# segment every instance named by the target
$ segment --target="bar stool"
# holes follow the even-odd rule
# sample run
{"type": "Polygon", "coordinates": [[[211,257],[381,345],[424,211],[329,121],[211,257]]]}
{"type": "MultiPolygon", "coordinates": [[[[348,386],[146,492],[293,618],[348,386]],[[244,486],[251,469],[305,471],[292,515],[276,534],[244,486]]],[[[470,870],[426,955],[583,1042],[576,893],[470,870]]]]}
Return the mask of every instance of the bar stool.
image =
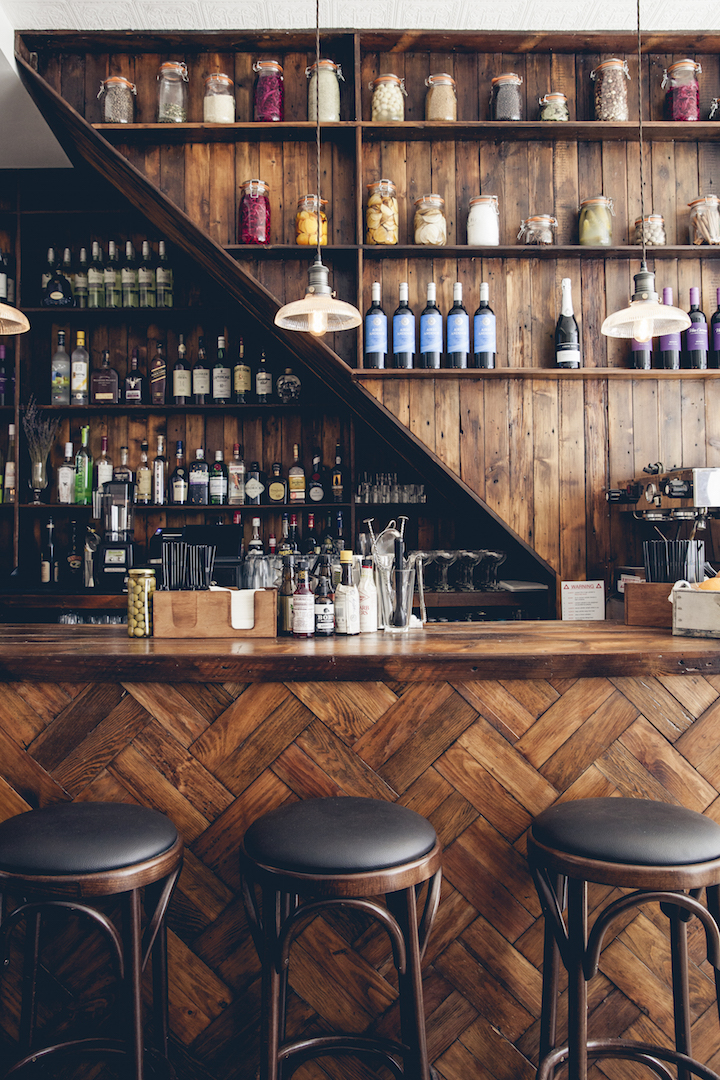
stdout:
{"type": "Polygon", "coordinates": [[[167,961],[165,913],[182,865],[183,843],[173,823],[161,813],[141,806],[109,803],[62,803],[18,815],[0,823],[0,936],[7,957],[10,933],[22,920],[26,921],[24,964],[19,1031],[19,1059],[1,1075],[9,1077],[36,1060],[42,1062],[55,1053],[126,1054],[129,1076],[141,1080],[145,1076],[141,976],[152,954],[153,996],[156,1048],[169,1075],[173,1075],[168,1060],[167,961]],[[89,920],[107,942],[119,977],[117,1038],[93,1037],[74,1038],[40,1047],[36,1045],[37,984],[43,915],[51,911],[68,912],[89,920]],[[101,898],[117,897],[123,917],[120,930],[102,908],[101,898]],[[144,887],[147,920],[143,931],[141,894],[144,887]],[[8,895],[23,899],[14,906],[8,904],[8,895]]]}
{"type": "Polygon", "coordinates": [[[674,1076],[662,1062],[675,1064],[680,1080],[693,1073],[707,1080],[717,1080],[716,1074],[692,1057],[688,979],[687,922],[694,914],[705,929],[708,959],[714,967],[716,987],[720,988],[720,825],[702,814],[667,803],[631,798],[594,798],[563,803],[550,807],[534,820],[528,834],[528,859],[544,915],[545,927],[542,1004],[538,1080],[550,1080],[557,1065],[567,1060],[569,1080],[586,1080],[589,1058],[614,1057],[640,1061],[666,1080],[674,1076]],[[604,937],[613,920],[633,908],[652,901],[659,902],[670,923],[675,1050],[624,1039],[588,1040],[587,1009],[587,982],[597,973],[604,937]],[[634,890],[602,906],[588,934],[587,889],[588,881],[634,890]],[[568,972],[568,1041],[565,1047],[556,1047],[559,960],[568,972]],[[699,899],[705,887],[707,907],[699,899]]]}
{"type": "Polygon", "coordinates": [[[382,1059],[397,1077],[428,1080],[430,1073],[427,1050],[421,974],[421,961],[437,908],[441,884],[440,848],[434,828],[424,817],[402,806],[380,800],[352,797],[332,797],[287,804],[259,818],[245,833],[241,853],[244,899],[252,934],[262,965],[261,1044],[260,1080],[278,1080],[279,1076],[287,1077],[304,1061],[321,1055],[345,1053],[382,1059]],[[398,976],[402,1042],[357,1035],[340,1034],[286,1041],[285,1018],[290,947],[295,936],[318,914],[336,907],[356,909],[378,919],[389,935],[398,976]],[[429,882],[419,923],[417,901],[423,882],[429,882]]]}

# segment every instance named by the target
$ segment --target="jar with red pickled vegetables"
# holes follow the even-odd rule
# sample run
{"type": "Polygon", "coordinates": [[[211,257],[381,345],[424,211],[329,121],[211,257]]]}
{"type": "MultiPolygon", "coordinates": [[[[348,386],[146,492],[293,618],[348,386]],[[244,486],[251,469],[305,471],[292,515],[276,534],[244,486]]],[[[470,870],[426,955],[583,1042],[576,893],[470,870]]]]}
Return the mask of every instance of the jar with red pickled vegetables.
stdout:
{"type": "Polygon", "coordinates": [[[278,122],[284,120],[284,84],[283,69],[279,62],[274,60],[259,60],[254,63],[253,69],[257,74],[254,93],[254,121],[259,122],[278,122]]]}
{"type": "Polygon", "coordinates": [[[672,63],[664,73],[662,88],[666,90],[664,105],[664,115],[666,120],[675,121],[696,121],[700,119],[698,74],[702,71],[701,65],[693,60],[688,58],[672,63]]]}
{"type": "Polygon", "coordinates": [[[244,182],[241,186],[242,192],[239,210],[238,237],[238,244],[268,244],[270,240],[270,217],[269,188],[266,183],[258,179],[252,179],[244,182]]]}

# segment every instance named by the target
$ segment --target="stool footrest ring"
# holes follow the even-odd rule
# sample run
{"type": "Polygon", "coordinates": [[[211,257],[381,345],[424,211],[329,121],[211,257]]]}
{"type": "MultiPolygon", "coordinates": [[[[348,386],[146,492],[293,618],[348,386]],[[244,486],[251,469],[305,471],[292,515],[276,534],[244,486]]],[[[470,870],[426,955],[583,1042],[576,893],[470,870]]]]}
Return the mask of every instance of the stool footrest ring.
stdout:
{"type": "MultiPolygon", "coordinates": [[[[106,1039],[101,1037],[90,1037],[65,1041],[31,1051],[15,1062],[2,1074],[2,1080],[18,1075],[23,1069],[32,1067],[36,1062],[41,1063],[45,1057],[55,1053],[82,1054],[106,1054],[129,1055],[128,1045],[121,1040],[106,1039]]],[[[158,1064],[164,1073],[166,1080],[176,1080],[176,1073],[169,1061],[154,1051],[146,1050],[153,1062],[158,1064]]]]}
{"type": "MultiPolygon", "coordinates": [[[[626,1040],[595,1040],[587,1042],[587,1054],[589,1058],[607,1057],[634,1060],[644,1064],[664,1080],[673,1080],[673,1075],[661,1062],[667,1062],[695,1075],[702,1080],[720,1080],[717,1073],[693,1058],[674,1050],[651,1044],[626,1040]]],[[[536,1075],[536,1080],[548,1080],[557,1066],[568,1060],[569,1048],[565,1046],[549,1052],[539,1064],[536,1075]]]]}
{"type": "Polygon", "coordinates": [[[408,1047],[392,1040],[350,1035],[339,1035],[335,1036],[323,1036],[299,1040],[283,1044],[278,1049],[278,1060],[287,1061],[290,1057],[298,1059],[291,1064],[293,1069],[299,1067],[304,1061],[321,1055],[349,1053],[382,1058],[385,1063],[399,1080],[403,1080],[406,1074],[402,1065],[396,1058],[406,1056],[410,1051],[408,1047]]]}

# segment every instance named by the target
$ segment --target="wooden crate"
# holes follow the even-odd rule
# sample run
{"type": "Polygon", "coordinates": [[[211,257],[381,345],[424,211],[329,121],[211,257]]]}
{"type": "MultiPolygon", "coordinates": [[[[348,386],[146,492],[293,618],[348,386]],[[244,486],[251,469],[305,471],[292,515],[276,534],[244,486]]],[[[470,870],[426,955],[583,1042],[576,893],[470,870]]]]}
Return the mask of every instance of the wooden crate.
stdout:
{"type": "Polygon", "coordinates": [[[211,591],[156,591],[153,595],[153,633],[156,638],[220,638],[275,637],[277,633],[277,591],[273,589],[257,590],[254,595],[254,627],[247,629],[237,629],[231,625],[231,593],[237,590],[211,591]]]}
{"type": "Polygon", "coordinates": [[[669,583],[639,582],[641,583],[626,582],[624,591],[625,605],[625,625],[631,625],[657,627],[672,627],[672,605],[668,600],[673,585],[669,583]]]}

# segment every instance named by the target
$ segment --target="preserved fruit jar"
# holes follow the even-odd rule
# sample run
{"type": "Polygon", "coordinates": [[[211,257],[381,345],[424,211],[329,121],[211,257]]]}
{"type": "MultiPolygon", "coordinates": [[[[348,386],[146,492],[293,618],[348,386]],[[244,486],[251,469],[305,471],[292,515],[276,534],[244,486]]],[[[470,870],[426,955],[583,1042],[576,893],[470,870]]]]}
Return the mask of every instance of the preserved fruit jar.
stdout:
{"type": "Polygon", "coordinates": [[[373,94],[372,99],[372,120],[380,123],[391,122],[400,122],[404,120],[404,97],[407,96],[403,79],[393,74],[384,74],[379,76],[368,85],[373,94]]]}
{"type": "Polygon", "coordinates": [[[254,121],[259,122],[278,122],[284,120],[284,82],[283,69],[280,63],[274,60],[258,60],[253,65],[253,70],[257,73],[257,77],[254,90],[254,121]]]}
{"type": "Polygon", "coordinates": [[[666,91],[664,102],[664,116],[667,121],[698,121],[700,117],[698,74],[702,71],[701,65],[693,60],[688,58],[672,63],[664,73],[662,87],[666,91]]]}
{"type": "Polygon", "coordinates": [[[666,245],[666,235],[664,219],[662,215],[651,213],[643,218],[641,217],[635,220],[635,235],[634,240],[636,244],[642,244],[643,240],[643,230],[642,226],[644,220],[645,244],[648,246],[662,246],[666,245]]]}
{"type": "Polygon", "coordinates": [[[498,195],[480,195],[470,199],[469,209],[467,221],[467,243],[471,246],[499,246],[499,212],[498,195]]]}
{"type": "Polygon", "coordinates": [[[720,244],[720,198],[716,195],[710,194],[692,201],[688,204],[690,209],[690,226],[692,243],[696,245],[705,244],[720,244]]]}
{"type": "MultiPolygon", "coordinates": [[[[301,245],[314,246],[318,245],[318,197],[314,194],[307,194],[298,200],[295,224],[296,234],[296,242],[301,245]]],[[[328,233],[327,218],[324,208],[327,204],[326,200],[320,199],[319,215],[320,219],[320,245],[326,245],[328,233]]]]}
{"type": "Polygon", "coordinates": [[[604,196],[597,196],[581,201],[579,215],[579,245],[598,246],[609,246],[612,242],[612,226],[613,206],[612,199],[604,196]]]}
{"type": "Polygon", "coordinates": [[[152,602],[156,584],[155,573],[154,569],[130,569],[128,576],[127,625],[128,637],[148,637],[153,635],[153,619],[152,602]]]}
{"type": "Polygon", "coordinates": [[[522,120],[523,110],[522,98],[520,88],[523,79],[515,73],[505,73],[495,77],[491,81],[491,96],[490,101],[491,119],[497,121],[517,121],[522,120]]]}
{"type": "Polygon", "coordinates": [[[135,112],[136,86],[127,79],[121,76],[111,76],[101,83],[98,99],[102,98],[101,105],[102,123],[130,123],[134,122],[135,112]]]}
{"type": "Polygon", "coordinates": [[[594,89],[595,119],[599,121],[625,121],[629,120],[627,90],[627,82],[630,77],[626,62],[618,57],[601,62],[590,74],[595,83],[594,89]]]}
{"type": "Polygon", "coordinates": [[[336,122],[340,120],[340,92],[339,81],[343,79],[341,67],[329,59],[320,59],[319,64],[315,63],[306,69],[306,75],[309,79],[308,88],[308,119],[313,122],[318,119],[322,122],[336,122]]]}
{"type": "MultiPolygon", "coordinates": [[[[711,106],[709,111],[709,115],[708,119],[711,120],[715,119],[717,114],[720,109],[720,98],[713,98],[711,102],[711,106]]],[[[720,119],[720,116],[717,117],[720,119]]]]}
{"type": "Polygon", "coordinates": [[[565,93],[552,91],[546,94],[539,99],[540,112],[539,117],[541,121],[569,121],[569,110],[565,93]]]}
{"type": "Polygon", "coordinates": [[[268,244],[270,240],[270,218],[269,187],[260,179],[250,179],[241,185],[241,197],[239,211],[238,244],[268,244]]]}
{"type": "Polygon", "coordinates": [[[518,236],[526,244],[552,244],[554,240],[554,231],[558,226],[557,219],[550,215],[543,214],[532,216],[522,221],[518,236]]]}
{"type": "Polygon", "coordinates": [[[425,100],[425,119],[429,121],[435,120],[452,121],[457,120],[457,101],[455,80],[447,72],[428,76],[425,83],[428,88],[425,100]]]}
{"type": "Polygon", "coordinates": [[[414,231],[415,244],[422,245],[441,246],[447,243],[447,228],[444,210],[445,203],[443,198],[435,194],[426,194],[415,200],[414,231]]]}
{"type": "Polygon", "coordinates": [[[218,72],[205,77],[205,91],[203,103],[203,118],[205,123],[235,123],[235,101],[233,80],[226,74],[218,72]]]}
{"type": "Polygon", "coordinates": [[[162,64],[158,76],[158,123],[186,122],[187,118],[187,93],[188,73],[186,64],[182,62],[169,61],[162,64]]]}
{"type": "Polygon", "coordinates": [[[396,187],[390,179],[381,179],[368,185],[368,198],[366,210],[366,244],[393,245],[398,243],[399,227],[399,214],[396,187]]]}

